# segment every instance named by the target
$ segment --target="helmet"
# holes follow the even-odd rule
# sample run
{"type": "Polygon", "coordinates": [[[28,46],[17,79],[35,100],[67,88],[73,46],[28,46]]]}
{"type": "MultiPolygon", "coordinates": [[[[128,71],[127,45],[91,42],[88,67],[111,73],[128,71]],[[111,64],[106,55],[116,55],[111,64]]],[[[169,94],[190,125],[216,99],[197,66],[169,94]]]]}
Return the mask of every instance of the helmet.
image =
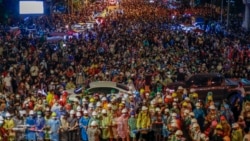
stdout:
{"type": "Polygon", "coordinates": [[[185,100],[186,101],[190,101],[190,98],[189,97],[185,97],[184,101],[185,100]]]}
{"type": "Polygon", "coordinates": [[[101,101],[102,100],[103,101],[107,101],[107,98],[106,97],[102,97],[101,101]]]}
{"type": "Polygon", "coordinates": [[[34,115],[34,111],[32,109],[30,112],[29,110],[29,115],[34,115]]]}
{"type": "Polygon", "coordinates": [[[213,100],[212,96],[210,94],[208,97],[207,95],[207,100],[213,100]]]}
{"type": "Polygon", "coordinates": [[[175,133],[175,135],[180,136],[184,135],[182,134],[184,133],[180,130],[177,130],[175,133]]]}
{"type": "Polygon", "coordinates": [[[41,115],[42,113],[43,112],[39,111],[38,110],[37,115],[41,115]]]}
{"type": "Polygon", "coordinates": [[[97,112],[95,110],[92,114],[92,116],[96,116],[97,114],[97,112]]]}
{"type": "Polygon", "coordinates": [[[54,117],[56,117],[56,113],[54,111],[51,116],[54,117]]]}
{"type": "Polygon", "coordinates": [[[159,107],[158,106],[155,110],[156,112],[160,112],[161,111],[159,107]]]}
{"type": "Polygon", "coordinates": [[[96,104],[97,107],[100,107],[101,105],[100,101],[99,103],[98,101],[96,104]]]}
{"type": "Polygon", "coordinates": [[[127,109],[123,109],[122,112],[124,114],[128,112],[127,109]]]}
{"type": "Polygon", "coordinates": [[[2,120],[0,120],[0,124],[3,124],[5,122],[2,120]]]}
{"type": "Polygon", "coordinates": [[[93,103],[89,103],[88,107],[90,108],[94,108],[93,103]]]}
{"type": "Polygon", "coordinates": [[[148,109],[146,106],[143,106],[142,109],[142,111],[144,111],[148,109]]]}
{"type": "Polygon", "coordinates": [[[194,98],[198,98],[198,94],[197,93],[193,93],[192,96],[194,98]]]}
{"type": "Polygon", "coordinates": [[[200,103],[196,103],[195,105],[196,107],[200,107],[201,106],[200,103]]]}
{"type": "Polygon", "coordinates": [[[112,106],[113,105],[109,103],[107,106],[107,107],[111,108],[112,106]]]}
{"type": "Polygon", "coordinates": [[[172,98],[173,98],[177,97],[177,93],[173,92],[175,93],[172,93],[172,98]]]}
{"type": "Polygon", "coordinates": [[[104,114],[108,113],[107,112],[106,109],[102,109],[101,113],[104,114]]]}
{"type": "Polygon", "coordinates": [[[177,114],[176,113],[172,113],[171,116],[173,117],[177,117],[177,114]]]}
{"type": "Polygon", "coordinates": [[[87,102],[87,101],[84,97],[82,100],[83,103],[87,102]]]}
{"type": "Polygon", "coordinates": [[[171,127],[178,127],[177,123],[173,122],[175,123],[171,123],[171,127]]]}
{"type": "Polygon", "coordinates": [[[8,111],[5,115],[6,117],[10,117],[11,116],[9,112],[8,111]]]}
{"type": "Polygon", "coordinates": [[[183,90],[184,88],[182,86],[178,86],[177,90],[183,90]]]}
{"type": "Polygon", "coordinates": [[[80,117],[81,115],[80,111],[79,113],[78,111],[76,114],[77,117],[80,117]]]}
{"type": "Polygon", "coordinates": [[[75,111],[74,110],[70,110],[70,115],[76,114],[75,113],[75,111]]]}
{"type": "Polygon", "coordinates": [[[211,105],[210,104],[209,109],[214,110],[217,108],[213,105],[211,105]]]}
{"type": "Polygon", "coordinates": [[[92,121],[91,124],[91,126],[98,126],[98,125],[97,121],[92,121]]]}
{"type": "Polygon", "coordinates": [[[217,124],[216,127],[216,129],[222,129],[222,125],[221,124],[217,124]]]}
{"type": "Polygon", "coordinates": [[[0,117],[0,121],[3,121],[4,119],[1,115],[0,117]]]}
{"type": "Polygon", "coordinates": [[[194,123],[192,127],[194,128],[199,127],[199,124],[198,123],[194,123]]]}
{"type": "Polygon", "coordinates": [[[86,110],[85,109],[83,113],[85,114],[88,114],[88,111],[86,110]]]}
{"type": "Polygon", "coordinates": [[[191,123],[197,123],[197,119],[193,118],[192,120],[191,118],[191,123]]]}
{"type": "Polygon", "coordinates": [[[183,102],[182,105],[184,107],[188,106],[188,103],[187,102],[183,102]]]}
{"type": "Polygon", "coordinates": [[[96,101],[95,100],[94,98],[90,98],[90,102],[92,103],[96,101]]]}
{"type": "Polygon", "coordinates": [[[76,110],[79,112],[82,111],[80,106],[77,106],[76,110]]]}

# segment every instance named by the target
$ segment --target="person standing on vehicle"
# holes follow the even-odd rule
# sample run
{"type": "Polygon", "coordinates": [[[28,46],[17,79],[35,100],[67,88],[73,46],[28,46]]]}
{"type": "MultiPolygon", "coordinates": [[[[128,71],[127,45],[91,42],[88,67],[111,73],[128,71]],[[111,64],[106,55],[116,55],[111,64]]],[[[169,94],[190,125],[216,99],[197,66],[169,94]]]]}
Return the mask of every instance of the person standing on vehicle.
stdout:
{"type": "Polygon", "coordinates": [[[86,109],[83,113],[84,115],[80,118],[79,123],[80,128],[81,136],[82,141],[88,141],[87,128],[88,130],[89,121],[90,119],[88,115],[88,111],[86,109]]]}

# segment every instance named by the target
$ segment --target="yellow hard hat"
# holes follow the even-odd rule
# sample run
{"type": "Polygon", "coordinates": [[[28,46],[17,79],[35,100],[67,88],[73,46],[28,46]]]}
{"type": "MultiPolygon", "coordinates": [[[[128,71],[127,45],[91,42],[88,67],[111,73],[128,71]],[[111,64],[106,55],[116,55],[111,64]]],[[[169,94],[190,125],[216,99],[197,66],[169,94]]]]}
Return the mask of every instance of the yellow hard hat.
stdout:
{"type": "Polygon", "coordinates": [[[192,96],[194,98],[198,98],[198,94],[197,93],[193,93],[192,96]]]}
{"type": "Polygon", "coordinates": [[[182,106],[186,107],[184,106],[188,106],[188,103],[187,102],[183,102],[182,105],[182,106]]]}
{"type": "Polygon", "coordinates": [[[219,123],[216,127],[216,129],[222,129],[222,125],[220,124],[219,123]]]}
{"type": "Polygon", "coordinates": [[[207,100],[212,100],[213,99],[212,96],[209,95],[207,98],[207,100]]]}
{"type": "Polygon", "coordinates": [[[172,98],[173,98],[177,97],[177,93],[173,92],[175,93],[172,93],[172,98]]]}
{"type": "Polygon", "coordinates": [[[94,98],[90,98],[90,102],[92,103],[96,100],[94,98]]]}
{"type": "Polygon", "coordinates": [[[140,89],[140,94],[142,94],[146,91],[144,89],[140,89]]]}
{"type": "Polygon", "coordinates": [[[56,113],[54,111],[51,116],[54,117],[56,117],[56,113]]]}

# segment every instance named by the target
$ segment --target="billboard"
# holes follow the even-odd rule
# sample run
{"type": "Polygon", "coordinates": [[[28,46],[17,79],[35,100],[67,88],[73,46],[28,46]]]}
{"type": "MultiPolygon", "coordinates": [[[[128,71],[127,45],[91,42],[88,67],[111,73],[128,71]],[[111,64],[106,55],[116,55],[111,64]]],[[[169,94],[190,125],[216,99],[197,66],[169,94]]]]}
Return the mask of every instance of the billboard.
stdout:
{"type": "Polygon", "coordinates": [[[42,1],[19,1],[19,14],[44,14],[44,2],[42,1]]]}

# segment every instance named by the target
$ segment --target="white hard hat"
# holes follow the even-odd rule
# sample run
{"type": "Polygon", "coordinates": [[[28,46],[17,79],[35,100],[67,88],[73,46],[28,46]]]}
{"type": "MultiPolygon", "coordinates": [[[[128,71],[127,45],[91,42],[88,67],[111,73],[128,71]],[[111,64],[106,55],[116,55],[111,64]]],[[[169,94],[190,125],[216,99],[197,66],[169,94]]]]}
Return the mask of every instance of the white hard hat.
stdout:
{"type": "Polygon", "coordinates": [[[176,113],[172,113],[171,116],[173,117],[177,117],[177,114],[176,113]]]}
{"type": "Polygon", "coordinates": [[[91,126],[97,126],[98,125],[97,121],[92,121],[91,124],[91,126]]]}
{"type": "Polygon", "coordinates": [[[169,109],[167,108],[163,111],[165,112],[169,112],[169,109]]]}
{"type": "Polygon", "coordinates": [[[74,112],[76,111],[72,110],[70,111],[70,115],[72,115],[76,113],[74,112]]]}
{"type": "Polygon", "coordinates": [[[153,100],[149,103],[152,105],[155,105],[155,100],[153,100]]]}
{"type": "Polygon", "coordinates": [[[191,126],[194,128],[199,127],[199,124],[197,123],[195,123],[191,126]]]}
{"type": "Polygon", "coordinates": [[[211,105],[210,104],[209,109],[214,110],[217,108],[213,105],[211,105]]]}
{"type": "Polygon", "coordinates": [[[6,117],[10,117],[11,116],[9,112],[8,111],[5,115],[6,117]]]}
{"type": "Polygon", "coordinates": [[[78,105],[76,109],[78,112],[82,111],[81,107],[79,106],[78,105]]]}
{"type": "Polygon", "coordinates": [[[87,101],[84,97],[82,100],[83,103],[87,102],[87,101]]]}
{"type": "Polygon", "coordinates": [[[193,112],[190,112],[189,115],[191,116],[195,116],[193,112]]]}
{"type": "Polygon", "coordinates": [[[191,123],[197,123],[197,119],[193,118],[191,119],[191,123]]]}
{"type": "Polygon", "coordinates": [[[146,106],[142,106],[142,111],[144,111],[148,109],[146,106]]]}
{"type": "Polygon", "coordinates": [[[1,115],[0,117],[0,121],[3,121],[4,119],[1,115]]]}
{"type": "Polygon", "coordinates": [[[183,90],[184,88],[182,86],[178,86],[177,90],[178,89],[179,90],[183,90]]]}
{"type": "Polygon", "coordinates": [[[93,103],[89,103],[88,107],[90,108],[94,108],[93,103]]]}
{"type": "Polygon", "coordinates": [[[85,114],[88,114],[88,111],[86,110],[85,109],[83,113],[85,114]]]}
{"type": "Polygon", "coordinates": [[[25,115],[26,113],[26,111],[24,110],[20,110],[19,113],[21,116],[25,115]]]}
{"type": "Polygon", "coordinates": [[[78,111],[76,114],[77,117],[80,117],[81,115],[80,111],[79,113],[78,111]]]}
{"type": "Polygon", "coordinates": [[[29,110],[29,115],[34,115],[34,111],[32,109],[30,112],[29,110]]]}
{"type": "Polygon", "coordinates": [[[107,107],[111,108],[112,106],[113,105],[109,103],[107,106],[107,107]]]}
{"type": "Polygon", "coordinates": [[[128,112],[127,109],[124,108],[122,111],[123,114],[128,112]]]}
{"type": "Polygon", "coordinates": [[[5,122],[2,120],[0,120],[0,124],[3,124],[5,122]]]}
{"type": "Polygon", "coordinates": [[[189,97],[185,97],[184,101],[185,100],[186,101],[190,101],[190,98],[189,97]]]}
{"type": "Polygon", "coordinates": [[[175,133],[175,135],[176,135],[179,136],[177,135],[182,136],[183,134],[184,133],[180,130],[177,130],[175,133]]]}
{"type": "Polygon", "coordinates": [[[102,109],[101,113],[104,114],[108,113],[107,112],[106,109],[102,109]]]}
{"type": "Polygon", "coordinates": [[[107,98],[106,97],[102,97],[101,101],[102,100],[103,101],[107,101],[107,98]]]}
{"type": "Polygon", "coordinates": [[[174,123],[169,124],[172,126],[170,127],[178,127],[177,123],[176,122],[174,123]]]}
{"type": "Polygon", "coordinates": [[[92,116],[96,116],[97,114],[96,110],[95,112],[94,110],[92,113],[92,116]]]}
{"type": "Polygon", "coordinates": [[[102,104],[98,101],[96,104],[97,107],[100,107],[101,105],[102,104]]]}
{"type": "Polygon", "coordinates": [[[185,109],[184,112],[186,114],[188,114],[190,111],[187,109],[185,109]]]}
{"type": "Polygon", "coordinates": [[[201,106],[200,103],[196,103],[195,105],[196,107],[200,107],[201,106]]]}
{"type": "Polygon", "coordinates": [[[159,107],[158,107],[154,110],[157,112],[161,111],[159,107]]]}

